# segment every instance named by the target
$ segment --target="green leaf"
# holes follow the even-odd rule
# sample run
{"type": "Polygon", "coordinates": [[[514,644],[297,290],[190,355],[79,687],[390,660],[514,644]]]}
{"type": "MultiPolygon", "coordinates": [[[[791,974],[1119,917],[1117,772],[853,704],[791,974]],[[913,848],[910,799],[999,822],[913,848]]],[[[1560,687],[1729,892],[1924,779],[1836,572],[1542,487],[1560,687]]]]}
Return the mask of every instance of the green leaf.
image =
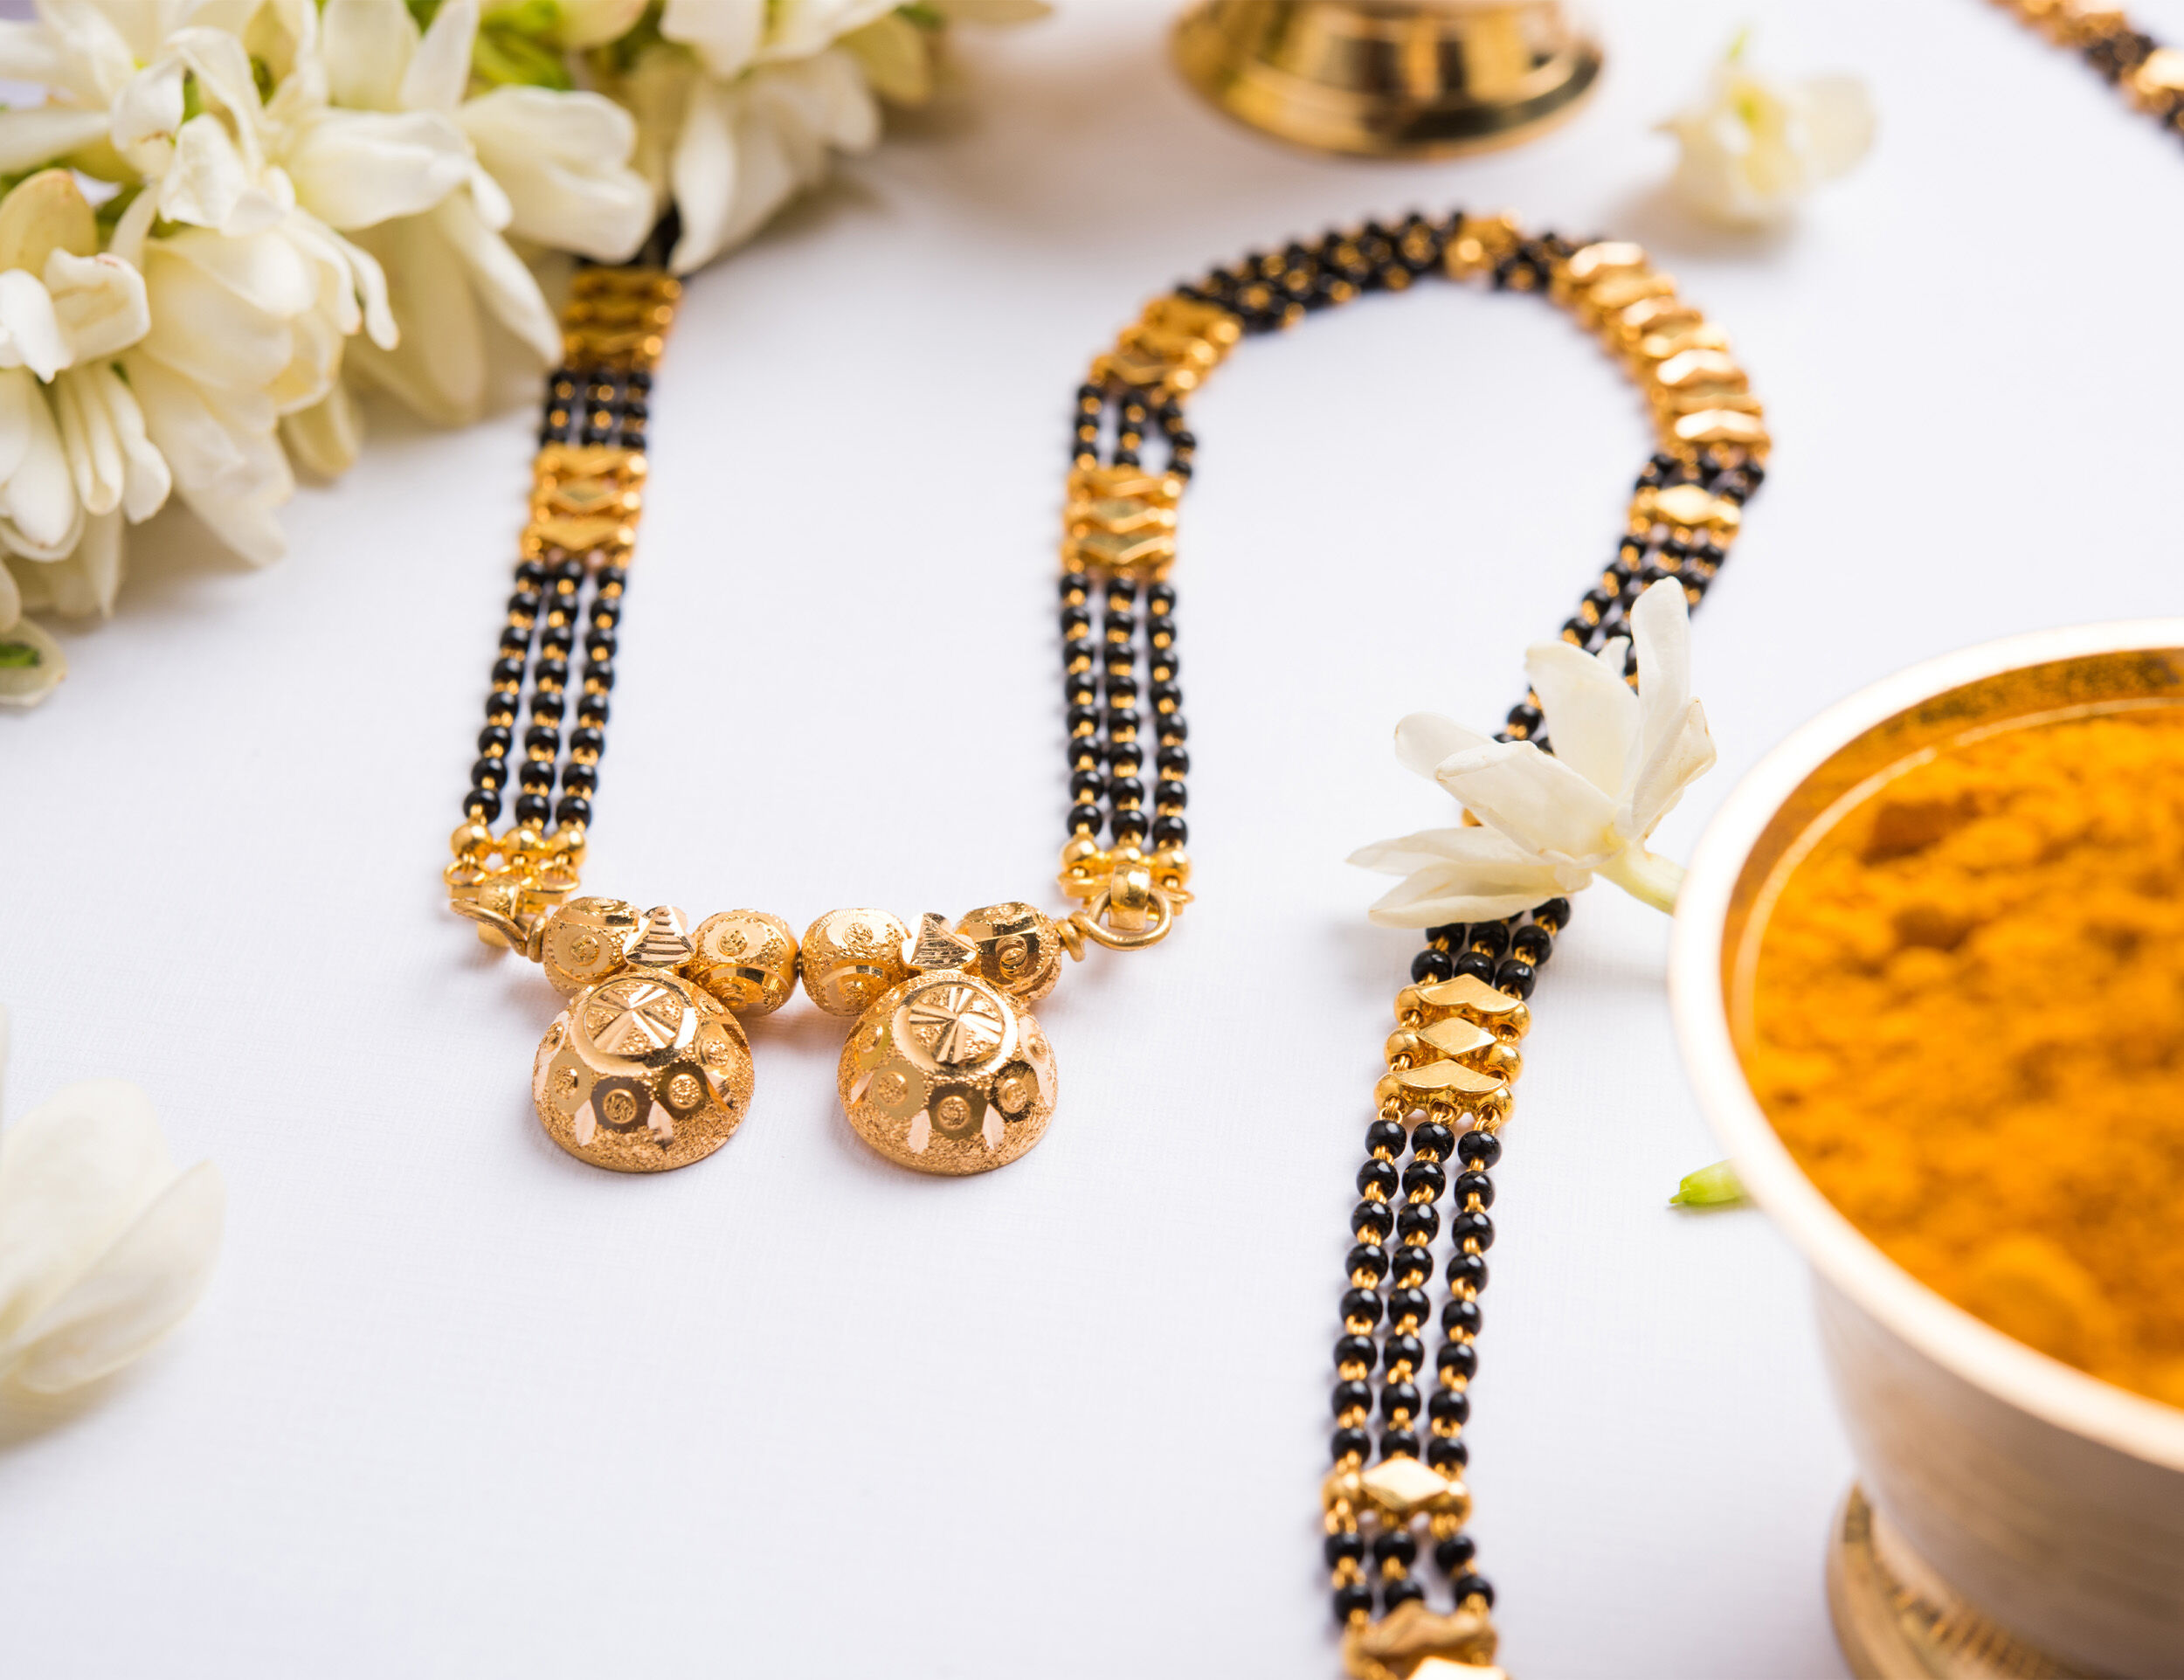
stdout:
{"type": "Polygon", "coordinates": [[[34,668],[42,663],[42,656],[38,649],[25,643],[12,641],[0,641],[0,668],[11,669],[34,668]]]}
{"type": "Polygon", "coordinates": [[[575,84],[562,49],[504,23],[483,23],[473,45],[472,68],[479,79],[494,85],[532,86],[563,91],[571,91],[575,84]]]}
{"type": "Polygon", "coordinates": [[[929,31],[938,31],[945,28],[946,18],[930,5],[915,3],[902,4],[896,8],[897,14],[916,26],[929,31]]]}
{"type": "Polygon", "coordinates": [[[1745,1205],[1747,1199],[1730,1162],[1724,1160],[1697,1170],[1685,1176],[1670,1200],[1670,1206],[1696,1208],[1727,1207],[1745,1205]]]}

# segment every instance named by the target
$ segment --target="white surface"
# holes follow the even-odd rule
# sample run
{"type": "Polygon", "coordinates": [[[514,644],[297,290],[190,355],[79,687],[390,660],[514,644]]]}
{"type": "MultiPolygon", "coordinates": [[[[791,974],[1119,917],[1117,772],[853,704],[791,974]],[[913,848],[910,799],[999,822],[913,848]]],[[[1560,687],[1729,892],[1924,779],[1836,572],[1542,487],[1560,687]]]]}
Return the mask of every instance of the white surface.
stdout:
{"type": "MultiPolygon", "coordinates": [[[[1425,705],[1485,724],[1519,693],[1521,646],[1551,632],[1612,546],[1646,433],[1620,375],[1546,305],[1438,287],[1358,306],[1239,353],[1201,399],[1180,586],[1199,902],[1157,955],[1086,963],[1041,1012],[1062,1063],[1063,1105],[1047,1142],[1017,1168],[974,1182],[916,1181],[862,1153],[835,1110],[838,1024],[801,1006],[758,1029],[755,1116],[713,1161],[657,1180],[604,1176],[561,1156],[531,1119],[525,1080],[551,994],[441,911],[437,874],[463,784],[528,476],[529,402],[457,437],[384,423],[361,468],[292,508],[293,557],[260,576],[190,558],[184,529],[143,543],[118,618],[67,640],[75,674],[43,711],[0,720],[0,992],[17,1018],[10,1112],[73,1077],[123,1074],[152,1090],[183,1158],[217,1158],[232,1187],[230,1249],[206,1303],[173,1343],[82,1407],[11,1409],[0,1425],[0,1664],[11,1677],[707,1674],[936,1680],[1329,1676],[1336,1667],[1315,1531],[1344,1225],[1387,1006],[1414,942],[1367,927],[1348,848],[1446,812],[1387,752],[1394,718],[1425,705]]],[[[1195,107],[1164,68],[1158,4],[1077,2],[1054,24],[969,48],[980,93],[968,119],[897,139],[756,247],[695,282],[657,395],[655,465],[588,881],[646,902],[919,911],[1046,893],[1061,805],[1050,563],[1069,398],[1087,359],[1153,290],[1250,246],[1407,205],[1516,206],[1531,225],[1644,238],[1735,337],[1780,439],[1774,473],[1697,631],[1697,674],[1724,760],[1664,834],[1680,853],[1744,765],[1821,704],[1918,656],[2025,626],[2174,611],[2174,279],[2184,248],[2184,156],[2081,67],[1982,4],[1633,3],[1605,8],[1611,80],[1578,122],[1526,150],[1434,168],[1337,165],[1269,149],[1195,107]],[[1883,113],[1877,155],[1789,238],[1754,245],[1695,232],[1654,197],[1669,143],[1647,131],[1752,13],[1763,59],[1866,75],[1883,113]]],[[[1848,1462],[1818,1372],[1800,1269],[1757,1215],[1679,1220],[1662,1206],[1680,1173],[1717,1155],[1688,1101],[1667,1028],[1661,923],[1605,890],[1588,895],[1545,979],[1502,1186],[1473,1438],[1482,1566],[1501,1587],[1505,1658],[1520,1676],[1835,1677],[1819,1566],[1848,1462]]]]}

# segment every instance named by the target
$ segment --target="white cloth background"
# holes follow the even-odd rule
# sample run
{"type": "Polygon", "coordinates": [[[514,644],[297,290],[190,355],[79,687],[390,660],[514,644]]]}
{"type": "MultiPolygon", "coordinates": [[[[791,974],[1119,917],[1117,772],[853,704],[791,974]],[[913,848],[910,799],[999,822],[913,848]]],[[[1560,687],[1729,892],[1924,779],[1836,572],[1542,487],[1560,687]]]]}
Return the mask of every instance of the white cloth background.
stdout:
{"type": "MultiPolygon", "coordinates": [[[[17,1023],[10,1113],[72,1078],[121,1074],[149,1088],[184,1159],[216,1158],[232,1186],[228,1249],[204,1305],[175,1340],[85,1405],[15,1406],[0,1416],[0,1669],[15,1677],[715,1675],[951,1680],[1326,1677],[1337,1668],[1316,1530],[1344,1220],[1389,1005],[1416,942],[1362,921],[1378,884],[1340,861],[1357,843],[1445,818],[1446,800],[1393,764],[1393,722],[1425,707],[1489,726],[1520,693],[1522,646],[1551,633],[1612,548],[1648,436],[1630,388],[1571,322],[1539,301],[1427,286],[1243,348],[1192,408],[1202,446],[1178,573],[1199,902],[1157,954],[1087,961],[1040,1013],[1060,1054],[1063,1102],[1047,1142],[1010,1172],[961,1183],[911,1179],[861,1151],[833,1097],[840,1025],[800,1005],[758,1027],[754,1116],[715,1158],[657,1180],[605,1176],[562,1156],[532,1120],[526,1079],[552,994],[445,914],[439,889],[528,485],[531,397],[466,434],[428,434],[383,415],[358,470],[288,509],[292,557],[259,576],[192,557],[186,528],[140,542],[120,615],[66,639],[74,674],[44,709],[0,721],[0,990],[17,1023]]],[[[1822,704],[1921,655],[2041,624],[2174,611],[2184,155],[2078,65],[1975,0],[1631,0],[1604,9],[1610,79],[1573,125],[1515,153],[1419,168],[1323,162],[1266,145],[1199,107],[1165,66],[1163,4],[1077,0],[1047,26],[967,43],[969,113],[905,133],[692,288],[656,393],[653,466],[588,882],[646,903],[917,911],[1049,895],[1062,804],[1051,562],[1071,394],[1088,360],[1155,290],[1252,246],[1406,206],[1515,207],[1531,226],[1641,238],[1734,338],[1780,441],[1745,539],[1697,621],[1696,676],[1723,758],[1662,837],[1681,855],[1742,768],[1822,704]],[[1747,17],[1762,62],[1866,76],[1883,115],[1876,155],[1779,240],[1700,233],[1660,201],[1671,145],[1648,132],[1747,17]]],[[[1501,1588],[1505,1660],[1522,1677],[1836,1677],[1821,1591],[1822,1537],[1849,1468],[1816,1359],[1801,1269],[1758,1214],[1680,1219],[1662,1206],[1680,1174],[1716,1157],[1668,1034],[1660,920],[1604,888],[1586,895],[1545,980],[1504,1168],[1473,1438],[1481,1565],[1501,1588]]]]}

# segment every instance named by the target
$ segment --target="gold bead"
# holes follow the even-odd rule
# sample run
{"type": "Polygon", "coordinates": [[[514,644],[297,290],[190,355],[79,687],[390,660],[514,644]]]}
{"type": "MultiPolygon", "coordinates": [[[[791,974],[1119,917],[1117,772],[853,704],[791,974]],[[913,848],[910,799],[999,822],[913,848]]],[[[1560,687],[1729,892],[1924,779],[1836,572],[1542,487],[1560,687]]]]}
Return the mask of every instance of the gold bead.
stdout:
{"type": "Polygon", "coordinates": [[[473,819],[459,826],[450,836],[450,850],[458,856],[467,856],[489,851],[492,847],[493,837],[489,827],[482,822],[473,819]]]}
{"type": "Polygon", "coordinates": [[[1155,850],[1147,861],[1153,874],[1154,884],[1164,891],[1173,891],[1187,887],[1192,873],[1192,862],[1186,852],[1181,847],[1164,847],[1155,850]]]}
{"type": "Polygon", "coordinates": [[[549,982],[563,996],[570,995],[600,981],[627,964],[646,936],[646,920],[636,905],[612,898],[587,897],[569,902],[556,910],[545,924],[541,939],[541,959],[549,982]]]}
{"type": "Polygon", "coordinates": [[[806,992],[823,1011],[843,1017],[860,1014],[883,993],[910,976],[906,948],[912,936],[907,923],[888,912],[869,909],[847,909],[827,912],[812,923],[802,939],[802,981],[806,992]]]}
{"type": "Polygon", "coordinates": [[[1059,980],[1063,953],[1061,939],[1053,920],[1028,902],[1013,902],[975,909],[958,921],[956,932],[978,947],[971,970],[1025,1004],[1034,1004],[1047,996],[1059,980]]]}
{"type": "Polygon", "coordinates": [[[788,924],[775,916],[753,909],[736,909],[706,917],[692,935],[695,952],[682,971],[738,1016],[761,1016],[778,1009],[794,992],[798,974],[798,943],[788,924]]]}

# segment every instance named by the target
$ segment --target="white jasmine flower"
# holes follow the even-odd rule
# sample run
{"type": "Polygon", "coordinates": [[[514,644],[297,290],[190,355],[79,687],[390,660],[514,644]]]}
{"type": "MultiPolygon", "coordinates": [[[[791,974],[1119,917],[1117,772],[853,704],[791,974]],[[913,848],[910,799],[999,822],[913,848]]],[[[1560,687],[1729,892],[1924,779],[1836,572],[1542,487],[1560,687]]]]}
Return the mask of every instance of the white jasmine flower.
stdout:
{"type": "MultiPolygon", "coordinates": [[[[95,1380],[135,1359],[181,1321],[201,1297],[217,1258],[224,1222],[225,1191],[218,1170],[207,1161],[177,1175],[148,1096],[126,1081],[101,1080],[71,1085],[0,1131],[0,1378],[37,1393],[59,1393],[95,1380]]],[[[6,1017],[0,1012],[0,1067],[6,1054],[6,1017]]]]}
{"type": "Polygon", "coordinates": [[[64,653],[48,632],[21,615],[23,603],[10,570],[0,566],[0,705],[18,708],[32,706],[47,696],[67,674],[64,653]]]}
{"type": "Polygon", "coordinates": [[[1713,764],[1716,756],[1700,703],[1690,695],[1688,607],[1681,584],[1669,578],[1646,589],[1630,612],[1641,687],[1634,695],[1623,676],[1631,642],[1617,637],[1595,656],[1563,641],[1538,643],[1527,651],[1527,667],[1554,751],[1552,757],[1529,741],[1499,743],[1434,714],[1413,714],[1397,728],[1397,756],[1408,767],[1435,780],[1464,805],[1481,825],[1427,831],[1362,848],[1350,862],[1406,879],[1371,907],[1371,918],[1386,927],[1421,927],[1502,918],[1605,878],[1663,911],[1672,909],[1683,871],[1644,845],[1690,784],[1713,764]]]}
{"type": "MultiPolygon", "coordinates": [[[[327,0],[321,33],[267,109],[273,153],[294,178],[300,204],[376,256],[388,275],[399,339],[392,347],[350,346],[355,368],[431,419],[450,425],[477,418],[487,386],[484,320],[489,315],[549,367],[560,356],[560,328],[531,272],[508,243],[509,237],[608,261],[625,259],[640,245],[654,218],[651,188],[629,165],[637,130],[628,113],[598,93],[509,86],[467,100],[480,17],[476,0],[446,0],[421,32],[402,0],[327,0]]],[[[339,460],[355,427],[348,415],[325,415],[306,436],[289,431],[301,453],[339,460]]]]}
{"type": "Polygon", "coordinates": [[[1673,188],[1695,211],[1711,219],[1735,226],[1762,226],[1782,220],[1813,187],[1850,169],[1870,149],[1876,127],[1873,108],[1863,85],[1853,76],[1834,75],[1790,81],[1764,79],[1742,65],[1743,36],[1738,37],[1697,100],[1661,126],[1682,145],[1673,188]]]}

